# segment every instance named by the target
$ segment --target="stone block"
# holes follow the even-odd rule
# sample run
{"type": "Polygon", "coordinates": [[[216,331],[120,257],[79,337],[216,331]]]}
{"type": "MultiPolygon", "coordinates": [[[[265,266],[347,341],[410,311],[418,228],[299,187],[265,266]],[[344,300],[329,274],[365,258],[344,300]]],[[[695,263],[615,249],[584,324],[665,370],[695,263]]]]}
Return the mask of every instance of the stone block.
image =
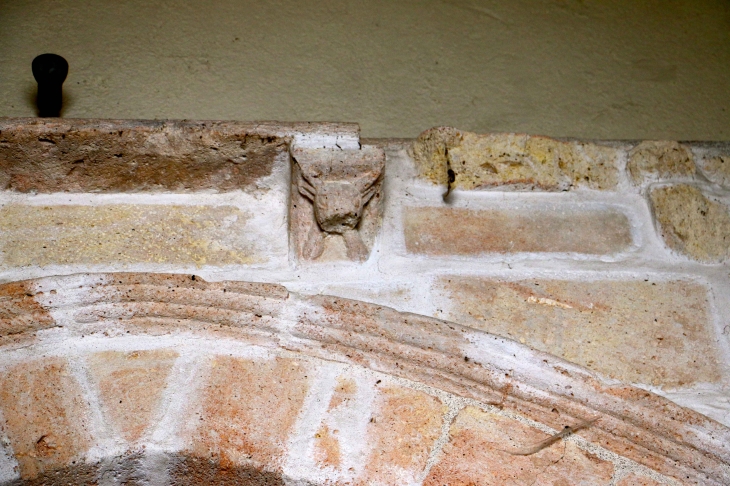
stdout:
{"type": "Polygon", "coordinates": [[[55,321],[49,312],[38,301],[36,297],[37,292],[32,284],[25,282],[4,283],[0,288],[0,337],[48,328],[55,326],[55,321]]]}
{"type": "Polygon", "coordinates": [[[406,248],[408,252],[433,256],[454,255],[477,255],[489,253],[549,252],[595,254],[612,254],[626,251],[632,243],[631,227],[627,216],[614,210],[576,210],[552,211],[543,209],[527,210],[517,209],[513,210],[499,209],[477,210],[437,207],[405,207],[404,212],[404,227],[406,248]]]}
{"type": "Polygon", "coordinates": [[[118,264],[146,263],[188,265],[221,265],[258,263],[267,260],[256,244],[256,238],[248,229],[249,213],[232,206],[135,205],[131,204],[44,206],[11,204],[0,209],[0,249],[4,266],[24,266],[118,264]]]}
{"type": "Polygon", "coordinates": [[[451,427],[449,440],[438,463],[434,465],[423,486],[453,486],[522,485],[526,486],[557,485],[609,485],[614,469],[613,464],[578,448],[575,444],[561,440],[531,455],[514,455],[509,452],[527,448],[550,436],[527,426],[518,421],[472,407],[467,407],[460,412],[451,427]]]}
{"type": "Polygon", "coordinates": [[[336,479],[335,484],[369,485],[412,484],[416,483],[441,432],[442,421],[447,408],[440,400],[421,391],[403,387],[388,381],[357,380],[348,374],[342,374],[337,378],[337,383],[325,412],[315,424],[317,430],[312,440],[313,459],[318,471],[331,471],[336,479]]]}
{"type": "Polygon", "coordinates": [[[540,279],[515,281],[461,277],[444,277],[436,283],[437,305],[445,310],[445,319],[516,340],[625,382],[649,384],[664,387],[678,387],[720,380],[722,367],[716,338],[712,330],[711,313],[707,289],[702,285],[688,281],[573,281],[540,279]]]}
{"type": "Polygon", "coordinates": [[[629,152],[629,159],[627,167],[630,177],[635,184],[640,184],[645,181],[679,178],[690,178],[694,176],[696,170],[693,156],[689,148],[682,144],[672,141],[643,141],[629,152]]]}
{"type": "Polygon", "coordinates": [[[29,480],[49,472],[71,467],[83,461],[83,455],[93,443],[88,431],[88,406],[78,383],[71,375],[67,363],[59,358],[49,358],[36,361],[29,361],[15,366],[0,376],[0,407],[4,421],[1,428],[7,436],[19,466],[22,479],[29,480]]]}
{"type": "Polygon", "coordinates": [[[363,485],[378,484],[414,484],[425,467],[430,453],[440,435],[442,419],[448,408],[437,399],[423,392],[394,385],[389,385],[378,390],[373,413],[368,424],[367,443],[370,450],[364,474],[358,483],[363,485]]]}
{"type": "Polygon", "coordinates": [[[580,187],[593,189],[610,190],[616,188],[618,180],[618,150],[611,146],[569,141],[560,141],[544,137],[505,133],[479,134],[443,127],[429,130],[421,134],[410,149],[421,176],[438,184],[447,185],[449,168],[454,174],[453,187],[460,189],[478,189],[498,187],[502,189],[561,191],[580,187]]]}
{"type": "Polygon", "coordinates": [[[730,189],[730,147],[728,147],[721,153],[710,153],[698,158],[697,163],[700,170],[705,177],[712,182],[721,186],[726,189],[730,189]]]}
{"type": "Polygon", "coordinates": [[[167,378],[177,355],[175,351],[165,349],[130,352],[110,351],[96,353],[87,358],[91,375],[98,387],[101,403],[106,417],[112,424],[116,432],[130,442],[137,441],[153,422],[152,421],[167,383],[167,378]]]}
{"type": "Polygon", "coordinates": [[[249,359],[219,356],[212,361],[208,376],[200,390],[197,406],[190,413],[190,424],[194,427],[188,438],[189,455],[213,461],[223,468],[251,468],[267,472],[279,472],[286,450],[287,439],[302,407],[309,385],[307,366],[304,362],[286,358],[264,359],[249,359]]]}
{"type": "Polygon", "coordinates": [[[650,200],[660,233],[668,247],[694,260],[707,263],[719,263],[730,257],[730,208],[724,204],[714,201],[695,186],[684,184],[654,188],[650,194],[650,200]]]}
{"type": "Polygon", "coordinates": [[[290,228],[292,244],[298,257],[304,260],[346,259],[356,261],[365,261],[369,255],[382,217],[382,195],[381,191],[385,161],[385,152],[376,146],[363,146],[357,150],[292,148],[291,155],[293,160],[290,217],[290,228]]]}
{"type": "Polygon", "coordinates": [[[231,191],[254,187],[258,181],[271,174],[278,155],[287,153],[288,145],[286,139],[263,133],[259,125],[234,122],[217,122],[39,119],[15,120],[0,120],[0,187],[21,192],[82,192],[193,191],[206,190],[231,191]]]}

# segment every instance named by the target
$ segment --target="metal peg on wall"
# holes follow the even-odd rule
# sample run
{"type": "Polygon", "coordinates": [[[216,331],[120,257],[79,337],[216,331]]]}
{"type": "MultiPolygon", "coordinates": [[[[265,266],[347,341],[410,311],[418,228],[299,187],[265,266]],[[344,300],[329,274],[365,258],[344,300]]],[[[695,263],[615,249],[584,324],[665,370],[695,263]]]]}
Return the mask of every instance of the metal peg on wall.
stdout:
{"type": "Polygon", "coordinates": [[[40,117],[59,117],[62,105],[62,86],[68,74],[68,63],[64,58],[58,55],[48,53],[37,56],[32,63],[32,69],[33,75],[38,84],[37,103],[38,111],[40,117]]]}

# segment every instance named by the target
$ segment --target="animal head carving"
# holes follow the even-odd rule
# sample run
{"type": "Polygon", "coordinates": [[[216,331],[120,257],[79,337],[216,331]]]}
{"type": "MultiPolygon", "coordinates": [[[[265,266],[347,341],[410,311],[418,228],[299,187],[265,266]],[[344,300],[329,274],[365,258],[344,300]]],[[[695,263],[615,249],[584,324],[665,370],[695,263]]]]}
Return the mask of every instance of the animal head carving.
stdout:
{"type": "Polygon", "coordinates": [[[341,234],[346,230],[355,229],[361,219],[363,208],[378,190],[384,166],[384,153],[374,147],[365,147],[360,150],[305,149],[293,150],[292,155],[300,170],[301,179],[298,183],[299,192],[313,202],[317,222],[324,232],[341,234]]]}
{"type": "Polygon", "coordinates": [[[292,149],[291,153],[295,163],[294,173],[296,189],[301,195],[311,202],[313,209],[314,225],[305,238],[303,256],[309,259],[315,259],[323,252],[324,234],[338,234],[343,235],[347,249],[348,257],[354,260],[364,260],[369,253],[358,233],[358,229],[365,207],[380,188],[385,160],[384,152],[376,147],[366,146],[358,150],[322,149],[292,149]]]}

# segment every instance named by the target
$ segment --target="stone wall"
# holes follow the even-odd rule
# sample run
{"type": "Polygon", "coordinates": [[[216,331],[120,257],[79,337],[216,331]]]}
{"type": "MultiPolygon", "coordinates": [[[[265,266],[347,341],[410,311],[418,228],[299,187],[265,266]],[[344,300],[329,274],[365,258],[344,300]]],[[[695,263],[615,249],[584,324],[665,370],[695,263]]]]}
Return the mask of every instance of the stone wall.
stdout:
{"type": "Polygon", "coordinates": [[[0,415],[0,479],[8,484],[722,484],[730,482],[730,289],[727,273],[730,254],[730,145],[668,142],[588,142],[512,134],[474,134],[450,128],[431,129],[415,140],[359,140],[357,125],[181,122],[45,121],[0,120],[0,280],[0,415]],[[536,451],[529,447],[553,435],[555,440],[536,451]]]}

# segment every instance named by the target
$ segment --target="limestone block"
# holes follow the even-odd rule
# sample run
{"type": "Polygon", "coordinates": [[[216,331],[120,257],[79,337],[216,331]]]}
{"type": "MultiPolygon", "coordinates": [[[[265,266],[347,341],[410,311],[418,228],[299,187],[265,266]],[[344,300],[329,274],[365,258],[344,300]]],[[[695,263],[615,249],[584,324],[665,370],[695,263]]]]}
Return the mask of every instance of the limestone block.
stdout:
{"type": "Polygon", "coordinates": [[[2,428],[7,435],[19,466],[21,479],[31,479],[48,472],[69,467],[81,461],[84,454],[94,442],[88,431],[88,406],[77,381],[72,377],[67,363],[62,358],[47,358],[19,364],[0,376],[0,406],[4,420],[2,428]]]}
{"type": "Polygon", "coordinates": [[[404,212],[404,227],[406,248],[408,252],[433,256],[454,255],[478,255],[488,253],[547,252],[598,254],[612,254],[626,251],[632,243],[631,229],[627,216],[614,210],[567,211],[533,210],[473,210],[443,207],[405,207],[404,212]]]}
{"type": "Polygon", "coordinates": [[[302,407],[309,386],[307,366],[305,362],[287,358],[263,359],[248,359],[220,356],[212,360],[208,376],[201,390],[196,406],[188,412],[193,429],[188,438],[189,454],[211,460],[224,467],[263,469],[271,473],[279,472],[286,450],[286,441],[302,407]]]}
{"type": "Polygon", "coordinates": [[[153,423],[151,419],[157,410],[171,368],[178,354],[173,350],[144,350],[131,352],[108,351],[96,353],[88,358],[90,372],[97,385],[105,415],[120,435],[130,442],[136,442],[153,423]]]}
{"type": "Polygon", "coordinates": [[[636,185],[646,181],[679,178],[692,178],[696,171],[693,156],[688,147],[675,141],[643,141],[629,152],[628,171],[632,180],[636,185]]]}
{"type": "Polygon", "coordinates": [[[524,449],[550,436],[514,420],[473,407],[467,407],[460,412],[450,429],[450,437],[439,462],[432,468],[423,486],[460,485],[467,486],[536,485],[608,485],[614,470],[613,464],[579,448],[575,445],[561,440],[531,455],[520,456],[507,452],[524,449]]]}
{"type": "Polygon", "coordinates": [[[717,342],[712,330],[711,310],[707,290],[704,286],[688,281],[575,281],[538,279],[513,281],[462,277],[443,277],[436,285],[437,304],[446,311],[446,319],[513,339],[579,364],[624,382],[641,383],[665,387],[677,387],[720,380],[722,366],[717,342]]]}
{"type": "Polygon", "coordinates": [[[454,176],[453,187],[461,189],[474,189],[491,188],[527,190],[562,191],[580,187],[593,189],[610,190],[616,187],[618,180],[618,149],[605,145],[568,141],[560,141],[544,137],[505,133],[489,134],[478,134],[442,127],[429,130],[421,134],[410,149],[421,176],[435,183],[446,185],[449,179],[448,171],[452,169],[454,176]]]}
{"type": "Polygon", "coordinates": [[[447,409],[438,399],[423,392],[386,382],[370,383],[359,382],[346,375],[341,375],[314,439],[314,458],[318,466],[324,470],[330,468],[334,469],[344,484],[368,485],[373,484],[412,484],[417,481],[441,432],[442,418],[447,409]],[[364,398],[375,394],[374,399],[366,412],[362,410],[364,398]],[[348,468],[354,464],[358,466],[354,473],[348,468]],[[366,459],[361,463],[361,455],[366,459]]]}
{"type": "Polygon", "coordinates": [[[285,138],[263,133],[257,124],[230,122],[212,122],[44,119],[0,120],[0,187],[21,192],[82,192],[183,191],[210,190],[227,191],[251,188],[262,178],[271,174],[278,154],[286,154],[288,144],[285,138]]]}
{"type": "Polygon", "coordinates": [[[381,388],[376,401],[376,410],[369,424],[367,438],[370,449],[370,453],[362,484],[403,484],[416,482],[419,474],[425,467],[430,453],[440,434],[442,418],[447,408],[437,399],[423,392],[392,385],[381,388]]]}
{"type": "Polygon", "coordinates": [[[714,201],[695,186],[684,184],[654,188],[650,194],[650,199],[660,234],[669,248],[700,262],[715,263],[726,260],[730,254],[730,209],[724,204],[714,201]]]}
{"type": "Polygon", "coordinates": [[[256,245],[257,238],[248,231],[247,223],[251,217],[248,212],[233,206],[140,205],[129,204],[36,206],[12,204],[0,208],[0,249],[2,253],[2,262],[5,266],[146,263],[192,265],[215,265],[248,264],[265,261],[268,257],[256,245]]]}
{"type": "Polygon", "coordinates": [[[333,246],[333,239],[339,239],[344,245],[345,255],[338,257],[360,262],[368,258],[382,216],[382,198],[381,189],[386,156],[383,150],[374,146],[362,146],[359,150],[349,149],[322,149],[292,148],[292,190],[290,214],[290,228],[292,244],[298,257],[304,260],[317,260],[322,256],[328,243],[333,246]]]}
{"type": "Polygon", "coordinates": [[[698,158],[697,164],[703,175],[712,182],[721,186],[726,189],[730,189],[730,147],[721,153],[710,153],[698,158]]]}

